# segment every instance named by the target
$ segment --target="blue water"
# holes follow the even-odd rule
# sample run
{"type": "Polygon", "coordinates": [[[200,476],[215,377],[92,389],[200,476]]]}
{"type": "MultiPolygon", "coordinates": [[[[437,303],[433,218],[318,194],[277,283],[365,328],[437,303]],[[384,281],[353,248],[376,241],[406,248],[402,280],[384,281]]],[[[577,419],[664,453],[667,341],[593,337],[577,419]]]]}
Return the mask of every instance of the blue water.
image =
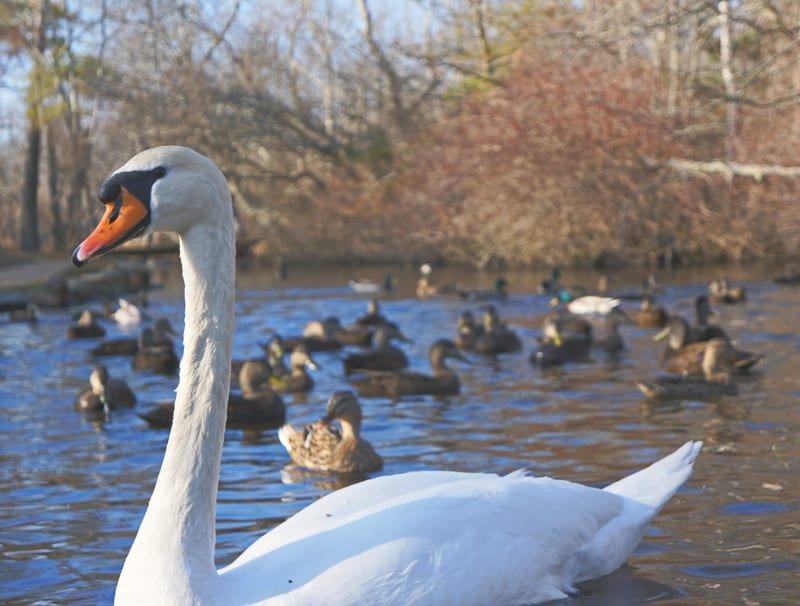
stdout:
{"type": "MultiPolygon", "coordinates": [[[[575,604],[637,604],[661,599],[686,604],[760,603],[794,604],[800,594],[798,524],[800,440],[799,289],[774,286],[766,276],[734,274],[750,290],[747,303],[717,308],[715,322],[725,326],[743,347],[768,354],[756,373],[740,383],[740,393],[713,403],[689,402],[676,406],[646,405],[634,383],[657,372],[659,346],[652,341],[653,330],[623,326],[628,349],[617,361],[598,355],[594,362],[541,372],[527,361],[549,300],[535,292],[535,274],[510,274],[513,296],[499,311],[523,339],[526,351],[490,360],[470,355],[471,364],[452,363],[463,380],[459,396],[361,399],[365,415],[363,433],[385,460],[384,474],[425,468],[507,472],[518,468],[601,486],[660,457],[690,438],[707,442],[692,478],[661,513],[624,571],[588,585],[575,604]]],[[[168,434],[148,428],[133,411],[117,411],[102,426],[86,421],[72,409],[75,396],[86,387],[93,362],[87,350],[97,341],[67,341],[65,329],[74,310],[42,311],[38,325],[0,323],[0,604],[110,604],[116,579],[146,505],[168,434]]],[[[263,532],[338,485],[335,477],[287,469],[288,458],[274,433],[227,432],[218,505],[218,564],[224,565],[263,532]]],[[[293,271],[285,284],[253,269],[240,275],[234,355],[241,358],[262,354],[259,345],[273,333],[298,334],[308,320],[336,314],[347,324],[365,311],[366,299],[346,289],[347,271],[293,271]]],[[[457,317],[466,305],[453,297],[418,302],[413,296],[413,274],[399,272],[400,290],[382,298],[382,311],[414,340],[405,347],[414,368],[427,369],[427,347],[438,337],[455,336],[457,317]]],[[[289,422],[304,423],[319,417],[331,392],[348,387],[341,370],[341,352],[316,353],[315,389],[305,396],[287,396],[289,422]]],[[[131,370],[127,357],[106,358],[111,374],[127,379],[142,405],[172,396],[178,379],[131,370]]],[[[694,295],[704,292],[708,275],[661,276],[668,289],[659,301],[675,312],[689,313],[694,295]]],[[[174,271],[163,288],[151,292],[147,314],[168,316],[177,330],[182,328],[181,288],[174,271]]],[[[469,286],[489,286],[493,280],[489,274],[467,273],[454,276],[469,286]]],[[[109,338],[125,334],[111,322],[105,322],[109,338]]],[[[363,272],[380,279],[381,271],[363,272]]]]}

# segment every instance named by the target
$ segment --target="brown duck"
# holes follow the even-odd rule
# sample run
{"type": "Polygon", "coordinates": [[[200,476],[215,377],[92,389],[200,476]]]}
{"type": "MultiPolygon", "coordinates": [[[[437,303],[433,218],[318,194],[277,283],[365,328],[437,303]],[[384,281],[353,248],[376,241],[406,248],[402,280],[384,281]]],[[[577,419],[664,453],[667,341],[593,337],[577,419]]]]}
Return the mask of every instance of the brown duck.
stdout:
{"type": "Polygon", "coordinates": [[[383,462],[370,443],[361,437],[362,409],[355,395],[349,391],[338,391],[333,394],[328,402],[325,415],[316,423],[298,430],[290,425],[285,425],[279,429],[278,435],[281,442],[287,450],[291,459],[295,464],[308,469],[345,473],[366,473],[382,469],[383,462]],[[342,427],[338,430],[330,424],[337,419],[342,427]]]}
{"type": "MultiPolygon", "coordinates": [[[[242,366],[239,376],[239,382],[241,386],[241,393],[230,392],[226,422],[227,429],[265,430],[278,428],[285,423],[285,406],[281,397],[269,387],[272,374],[268,364],[263,360],[248,360],[242,366]]],[[[153,428],[167,428],[171,427],[174,408],[174,401],[162,401],[137,414],[153,428]]]]}
{"type": "Polygon", "coordinates": [[[136,403],[136,396],[126,382],[121,379],[110,377],[106,366],[99,364],[95,365],[89,378],[90,388],[80,393],[75,402],[75,409],[87,417],[93,419],[104,419],[111,410],[134,407],[136,403]]]}
{"type": "MultiPolygon", "coordinates": [[[[96,357],[119,355],[135,355],[139,350],[139,345],[140,339],[137,337],[123,337],[120,338],[104,340],[90,350],[92,355],[96,357]]],[[[172,346],[171,336],[176,336],[176,333],[167,318],[162,317],[157,319],[152,329],[152,337],[148,339],[152,345],[167,345],[172,346]]]]}
{"type": "Polygon", "coordinates": [[[645,295],[642,299],[640,307],[634,314],[634,318],[637,325],[644,328],[663,328],[668,321],[669,316],[664,307],[655,303],[650,295],[645,295]]]}
{"type": "Polygon", "coordinates": [[[485,309],[483,320],[483,334],[477,337],[474,344],[474,351],[481,354],[488,355],[495,355],[505,353],[511,353],[519,351],[522,347],[521,341],[516,332],[509,328],[505,323],[501,321],[499,315],[495,306],[490,304],[485,309]]]}
{"type": "Polygon", "coordinates": [[[446,364],[446,360],[450,358],[468,362],[453,342],[447,339],[438,339],[431,347],[429,353],[429,360],[433,374],[428,374],[407,370],[370,372],[366,375],[353,378],[349,380],[357,389],[360,395],[368,397],[379,397],[383,396],[394,397],[404,395],[446,395],[460,393],[460,381],[456,373],[446,364]]]}
{"type": "Polygon", "coordinates": [[[702,377],[677,374],[662,376],[648,382],[638,382],[637,387],[650,400],[716,400],[722,395],[735,395],[738,391],[736,384],[732,379],[730,373],[722,369],[723,359],[730,345],[722,338],[715,338],[703,343],[704,351],[701,365],[703,373],[702,377]]]}
{"type": "Polygon", "coordinates": [[[398,329],[392,325],[385,324],[377,327],[374,334],[374,347],[367,351],[349,354],[342,360],[344,373],[349,374],[366,371],[394,371],[407,368],[408,364],[407,356],[402,350],[391,343],[392,339],[409,342],[408,338],[398,329]]]}
{"type": "Polygon", "coordinates": [[[287,373],[277,374],[270,368],[272,375],[270,382],[273,390],[279,393],[302,392],[312,389],[314,383],[312,377],[308,374],[307,369],[316,370],[319,368],[310,355],[307,349],[303,345],[295,347],[290,356],[290,369],[287,373]]]}
{"type": "Polygon", "coordinates": [[[95,313],[88,309],[84,309],[81,313],[76,323],[69,326],[67,330],[67,338],[71,340],[90,338],[96,338],[105,336],[106,332],[104,328],[98,324],[95,313]]]}
{"type": "Polygon", "coordinates": [[[176,373],[179,367],[179,360],[175,352],[172,340],[168,338],[164,339],[156,335],[156,331],[152,327],[147,327],[139,334],[137,351],[132,360],[132,367],[137,370],[150,370],[156,374],[171,375],[176,373]]]}

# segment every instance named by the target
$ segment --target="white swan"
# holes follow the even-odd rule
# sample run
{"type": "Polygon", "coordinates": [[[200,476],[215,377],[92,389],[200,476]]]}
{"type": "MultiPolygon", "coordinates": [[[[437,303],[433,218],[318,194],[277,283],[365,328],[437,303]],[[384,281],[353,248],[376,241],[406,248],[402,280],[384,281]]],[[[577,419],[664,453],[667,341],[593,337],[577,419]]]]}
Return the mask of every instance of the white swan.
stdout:
{"type": "Polygon", "coordinates": [[[624,563],[639,541],[647,523],[688,477],[702,444],[690,442],[655,464],[602,490],[558,480],[530,477],[519,471],[503,477],[490,474],[427,471],[380,477],[345,488],[322,498],[259,539],[229,566],[217,571],[214,564],[216,496],[225,423],[234,318],[234,243],[231,199],[224,177],[211,161],[190,149],[172,146],[150,149],[133,157],[102,184],[98,193],[107,210],[97,229],[74,251],[73,260],[78,266],[146,230],[170,231],[179,234],[186,298],[184,349],[172,427],[160,472],[146,512],[119,579],[114,603],[142,605],[247,604],[528,604],[566,596],[576,582],[608,574],[624,563]]]}

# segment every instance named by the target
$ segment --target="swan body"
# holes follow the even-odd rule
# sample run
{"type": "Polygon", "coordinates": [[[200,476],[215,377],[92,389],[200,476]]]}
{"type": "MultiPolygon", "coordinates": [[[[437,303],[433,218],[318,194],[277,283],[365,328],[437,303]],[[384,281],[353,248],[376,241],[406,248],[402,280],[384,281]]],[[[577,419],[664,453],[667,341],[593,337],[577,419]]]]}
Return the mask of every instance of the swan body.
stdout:
{"type": "Polygon", "coordinates": [[[100,185],[99,196],[107,209],[97,228],[75,250],[72,261],[79,266],[135,236],[155,229],[178,233],[185,286],[184,349],[173,422],[160,471],[149,504],[119,578],[115,598],[117,605],[362,604],[529,604],[565,596],[577,582],[610,573],[628,558],[651,519],[689,476],[701,445],[690,441],[673,454],[603,490],[516,472],[506,476],[442,471],[423,471],[375,478],[332,493],[299,512],[254,543],[231,564],[217,571],[214,564],[215,509],[225,422],[234,320],[234,235],[230,194],[220,170],[207,158],[187,148],[170,146],[150,149],[135,156],[100,185]]]}

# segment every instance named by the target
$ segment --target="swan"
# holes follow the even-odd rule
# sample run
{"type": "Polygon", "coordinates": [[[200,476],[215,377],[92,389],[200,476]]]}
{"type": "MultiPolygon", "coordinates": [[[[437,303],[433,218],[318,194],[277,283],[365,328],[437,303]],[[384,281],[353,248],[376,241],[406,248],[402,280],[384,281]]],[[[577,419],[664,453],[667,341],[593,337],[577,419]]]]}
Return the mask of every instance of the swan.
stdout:
{"type": "Polygon", "coordinates": [[[116,605],[365,604],[529,604],[566,596],[577,582],[608,574],[625,562],[655,514],[689,476],[702,444],[689,441],[671,455],[603,489],[515,472],[505,476],[447,471],[421,471],[378,477],[329,494],[310,505],[256,541],[233,562],[218,571],[214,565],[215,509],[224,433],[234,323],[235,255],[231,198],[225,178],[213,162],[190,148],[170,146],[148,149],[134,156],[99,186],[99,198],[107,208],[96,229],[73,251],[72,262],[78,267],[140,234],[164,230],[178,234],[185,292],[184,348],[173,421],[162,464],[148,507],[121,571],[115,594],[116,605]]]}

